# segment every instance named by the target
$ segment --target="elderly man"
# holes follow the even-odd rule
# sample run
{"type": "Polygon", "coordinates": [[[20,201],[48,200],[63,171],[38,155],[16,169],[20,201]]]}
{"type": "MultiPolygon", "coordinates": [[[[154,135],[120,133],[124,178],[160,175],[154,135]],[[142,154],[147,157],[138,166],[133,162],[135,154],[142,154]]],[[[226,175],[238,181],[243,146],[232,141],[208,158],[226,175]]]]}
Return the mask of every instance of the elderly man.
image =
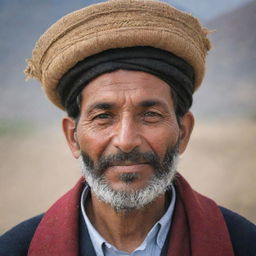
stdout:
{"type": "Polygon", "coordinates": [[[205,58],[210,47],[206,29],[202,28],[197,19],[162,2],[139,0],[114,0],[87,7],[64,17],[50,28],[38,41],[25,71],[27,76],[38,78],[46,94],[55,105],[67,111],[68,116],[63,119],[63,129],[69,146],[74,157],[80,160],[83,177],[79,181],[76,186],[55,203],[46,213],[24,222],[2,236],[0,255],[98,255],[128,255],[209,256],[256,255],[256,227],[244,218],[224,208],[218,206],[211,200],[195,192],[180,174],[176,173],[178,158],[186,149],[194,123],[193,115],[189,110],[192,103],[192,95],[202,82],[205,66],[205,58]]]}

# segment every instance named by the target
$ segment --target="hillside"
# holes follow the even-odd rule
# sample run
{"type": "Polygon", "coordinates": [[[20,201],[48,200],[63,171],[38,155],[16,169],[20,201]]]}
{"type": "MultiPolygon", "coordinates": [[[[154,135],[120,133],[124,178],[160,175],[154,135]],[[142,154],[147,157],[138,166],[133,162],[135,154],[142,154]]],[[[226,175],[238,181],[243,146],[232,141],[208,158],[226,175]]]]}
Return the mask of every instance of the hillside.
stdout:
{"type": "Polygon", "coordinates": [[[255,28],[256,20],[256,0],[232,12],[217,18],[206,24],[208,28],[217,30],[211,36],[213,45],[213,49],[208,58],[208,65],[206,77],[202,87],[196,95],[194,108],[197,113],[205,117],[214,116],[232,117],[243,116],[248,116],[255,117],[256,103],[255,99],[256,97],[256,53],[255,49],[256,41],[256,32],[255,28]]]}

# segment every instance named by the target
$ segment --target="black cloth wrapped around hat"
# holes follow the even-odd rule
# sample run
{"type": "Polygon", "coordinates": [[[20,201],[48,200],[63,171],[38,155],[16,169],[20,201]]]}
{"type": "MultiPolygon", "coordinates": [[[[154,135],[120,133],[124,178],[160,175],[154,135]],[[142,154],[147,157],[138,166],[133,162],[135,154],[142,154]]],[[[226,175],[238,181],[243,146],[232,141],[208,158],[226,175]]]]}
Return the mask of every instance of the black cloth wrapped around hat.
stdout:
{"type": "Polygon", "coordinates": [[[192,95],[194,91],[194,71],[191,65],[190,65],[182,59],[164,50],[146,46],[139,46],[137,47],[121,48],[111,49],[89,57],[79,62],[62,77],[57,87],[57,90],[61,99],[61,103],[65,108],[69,116],[76,118],[79,113],[79,107],[77,103],[77,97],[86,85],[95,78],[103,74],[122,69],[124,70],[141,71],[152,74],[169,84],[176,99],[175,105],[177,116],[183,116],[188,111],[192,104],[192,95]]]}

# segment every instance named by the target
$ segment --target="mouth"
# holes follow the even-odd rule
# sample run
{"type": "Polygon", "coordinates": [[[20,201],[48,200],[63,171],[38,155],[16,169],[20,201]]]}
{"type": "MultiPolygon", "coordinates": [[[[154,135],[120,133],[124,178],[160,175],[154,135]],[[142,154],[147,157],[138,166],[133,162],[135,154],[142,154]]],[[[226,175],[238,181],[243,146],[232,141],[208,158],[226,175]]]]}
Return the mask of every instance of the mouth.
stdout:
{"type": "Polygon", "coordinates": [[[112,165],[107,169],[110,171],[114,171],[120,173],[135,173],[143,171],[144,169],[149,167],[149,164],[147,163],[135,163],[137,164],[131,163],[121,163],[123,164],[112,165]]]}
{"type": "Polygon", "coordinates": [[[148,162],[144,161],[130,161],[126,160],[128,161],[117,161],[109,163],[109,167],[118,166],[127,166],[140,165],[149,164],[148,162]]]}

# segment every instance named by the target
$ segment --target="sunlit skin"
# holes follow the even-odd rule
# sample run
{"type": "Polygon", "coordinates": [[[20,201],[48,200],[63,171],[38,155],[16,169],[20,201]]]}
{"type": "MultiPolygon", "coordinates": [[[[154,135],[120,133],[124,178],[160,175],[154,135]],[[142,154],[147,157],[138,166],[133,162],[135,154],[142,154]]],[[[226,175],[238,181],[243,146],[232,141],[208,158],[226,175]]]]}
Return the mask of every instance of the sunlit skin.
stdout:
{"type": "MultiPolygon", "coordinates": [[[[175,145],[178,139],[180,139],[179,153],[183,153],[187,145],[194,123],[193,115],[189,112],[182,117],[179,126],[174,109],[170,86],[155,76],[144,72],[119,70],[114,72],[101,75],[86,86],[82,92],[81,113],[77,126],[72,118],[66,117],[63,121],[63,129],[74,157],[79,158],[81,151],[87,152],[95,163],[103,155],[107,156],[119,152],[130,152],[136,148],[141,152],[155,152],[162,160],[168,147],[175,145]]],[[[126,213],[117,213],[108,205],[98,200],[96,196],[92,193],[90,202],[86,206],[88,215],[92,223],[104,238],[121,250],[132,252],[143,240],[156,221],[160,219],[166,209],[166,203],[167,199],[165,195],[159,197],[148,206],[141,210],[136,210],[126,213]]],[[[145,187],[154,173],[153,167],[143,162],[135,164],[125,162],[107,169],[104,173],[104,177],[114,190],[131,190],[145,187]],[[128,184],[119,179],[120,173],[138,173],[138,178],[128,184]]]]}

